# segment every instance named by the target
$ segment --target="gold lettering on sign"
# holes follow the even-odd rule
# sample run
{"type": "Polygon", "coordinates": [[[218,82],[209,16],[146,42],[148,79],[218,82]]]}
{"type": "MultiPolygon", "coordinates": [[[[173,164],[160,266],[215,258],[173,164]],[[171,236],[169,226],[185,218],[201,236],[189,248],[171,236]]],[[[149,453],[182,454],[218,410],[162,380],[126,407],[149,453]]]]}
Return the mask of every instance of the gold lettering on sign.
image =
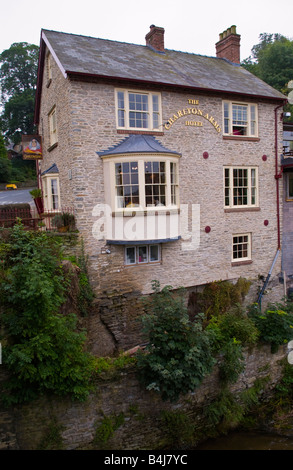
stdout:
{"type": "MultiPolygon", "coordinates": [[[[203,112],[200,108],[192,107],[187,107],[174,113],[173,116],[168,119],[164,126],[166,130],[169,130],[174,123],[180,118],[185,116],[192,115],[200,116],[202,117],[212,124],[218,133],[222,132],[221,131],[221,127],[214,118],[214,117],[208,114],[203,112]]],[[[190,126],[199,127],[203,127],[203,123],[200,121],[191,121],[187,120],[189,121],[185,121],[185,125],[190,126]]],[[[187,101],[189,105],[198,106],[200,101],[196,99],[188,99],[187,101]]]]}
{"type": "Polygon", "coordinates": [[[203,123],[200,121],[186,121],[185,124],[186,126],[201,127],[203,126],[203,123]]]}
{"type": "MultiPolygon", "coordinates": [[[[180,118],[189,115],[195,115],[203,117],[205,119],[212,124],[216,131],[219,133],[221,132],[221,128],[220,126],[214,118],[214,117],[208,114],[209,113],[204,113],[201,109],[197,108],[187,108],[185,109],[179,110],[170,118],[168,120],[165,124],[165,130],[169,130],[174,123],[176,121],[180,118]]],[[[196,122],[194,121],[185,121],[188,122],[196,122]]]]}

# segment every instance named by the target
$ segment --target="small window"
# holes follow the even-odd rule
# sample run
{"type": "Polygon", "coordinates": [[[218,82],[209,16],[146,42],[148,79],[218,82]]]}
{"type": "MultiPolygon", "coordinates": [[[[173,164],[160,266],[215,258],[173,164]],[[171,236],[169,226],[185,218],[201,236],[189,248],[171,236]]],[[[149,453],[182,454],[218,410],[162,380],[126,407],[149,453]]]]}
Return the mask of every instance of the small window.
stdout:
{"type": "Polygon", "coordinates": [[[50,141],[50,146],[51,146],[57,143],[58,139],[57,134],[57,126],[56,113],[56,109],[55,106],[49,114],[49,123],[50,141]]]}
{"type": "Polygon", "coordinates": [[[232,259],[232,261],[236,262],[239,261],[246,261],[251,260],[251,234],[247,233],[248,234],[241,234],[233,235],[232,259]]]}
{"type": "Polygon", "coordinates": [[[153,245],[148,245],[130,246],[125,247],[125,265],[139,265],[151,263],[155,263],[160,261],[160,245],[155,244],[153,245]]]}
{"type": "Polygon", "coordinates": [[[232,167],[228,167],[224,169],[225,204],[225,207],[237,208],[242,207],[258,207],[258,183],[257,168],[232,167]]]}
{"type": "Polygon", "coordinates": [[[160,94],[156,93],[143,92],[124,90],[116,90],[116,105],[117,127],[123,129],[159,130],[160,130],[161,120],[161,105],[160,94]]]}
{"type": "Polygon", "coordinates": [[[224,101],[223,105],[224,125],[224,135],[256,137],[258,132],[257,125],[257,105],[255,104],[237,103],[224,101]]]}

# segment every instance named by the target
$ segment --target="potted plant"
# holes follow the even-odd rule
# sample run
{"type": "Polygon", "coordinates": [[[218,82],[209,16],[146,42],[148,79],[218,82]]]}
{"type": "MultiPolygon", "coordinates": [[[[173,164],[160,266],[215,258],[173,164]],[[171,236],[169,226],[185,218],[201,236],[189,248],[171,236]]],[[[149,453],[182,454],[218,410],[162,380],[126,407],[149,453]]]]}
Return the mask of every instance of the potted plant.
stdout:
{"type": "Polygon", "coordinates": [[[36,188],[32,190],[31,189],[30,193],[35,203],[37,210],[38,214],[42,214],[44,210],[43,205],[42,192],[40,188],[36,188]]]}
{"type": "Polygon", "coordinates": [[[52,225],[56,227],[59,232],[65,232],[73,229],[75,225],[75,218],[73,214],[66,212],[62,212],[64,213],[59,213],[54,216],[52,220],[52,225]]]}

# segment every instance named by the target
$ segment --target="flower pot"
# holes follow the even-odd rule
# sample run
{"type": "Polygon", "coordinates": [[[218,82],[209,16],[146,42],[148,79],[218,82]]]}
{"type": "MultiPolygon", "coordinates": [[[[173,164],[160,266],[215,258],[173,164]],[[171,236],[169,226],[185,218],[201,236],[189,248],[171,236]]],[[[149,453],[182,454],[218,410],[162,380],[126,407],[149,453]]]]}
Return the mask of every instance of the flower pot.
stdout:
{"type": "Polygon", "coordinates": [[[34,198],[34,200],[37,210],[38,214],[42,214],[44,211],[43,205],[43,201],[42,197],[36,197],[38,198],[34,198]]]}

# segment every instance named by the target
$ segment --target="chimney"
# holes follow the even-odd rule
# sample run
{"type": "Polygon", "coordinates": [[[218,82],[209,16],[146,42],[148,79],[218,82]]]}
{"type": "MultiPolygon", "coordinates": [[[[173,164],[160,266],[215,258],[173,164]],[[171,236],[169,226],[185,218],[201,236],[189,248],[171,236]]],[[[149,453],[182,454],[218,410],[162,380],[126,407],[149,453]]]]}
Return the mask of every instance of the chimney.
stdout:
{"type": "Polygon", "coordinates": [[[236,33],[236,26],[235,24],[219,35],[219,42],[216,43],[216,56],[219,58],[224,58],[234,63],[240,64],[240,35],[236,33]]]}
{"type": "Polygon", "coordinates": [[[157,51],[162,52],[164,52],[164,28],[158,27],[154,25],[152,25],[151,24],[149,33],[145,36],[146,41],[146,45],[151,47],[157,51]]]}

